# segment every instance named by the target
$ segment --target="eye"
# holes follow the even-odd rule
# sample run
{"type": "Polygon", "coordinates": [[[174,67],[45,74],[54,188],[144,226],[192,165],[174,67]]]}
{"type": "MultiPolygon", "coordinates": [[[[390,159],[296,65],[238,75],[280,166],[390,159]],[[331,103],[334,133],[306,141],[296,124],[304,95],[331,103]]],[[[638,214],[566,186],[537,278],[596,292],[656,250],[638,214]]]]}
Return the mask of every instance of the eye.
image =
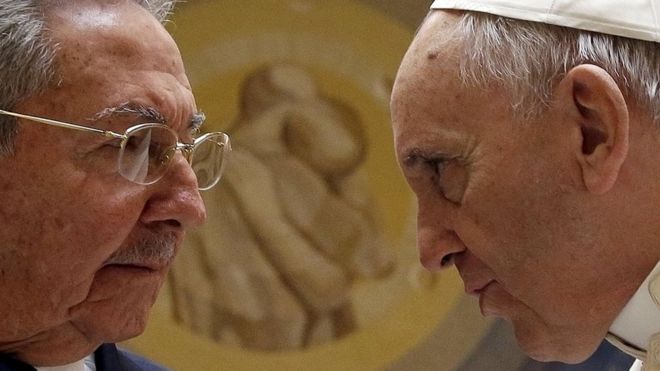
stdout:
{"type": "Polygon", "coordinates": [[[112,139],[104,141],[99,147],[103,149],[113,149],[111,148],[119,149],[121,146],[121,139],[115,139],[117,138],[113,139],[112,139]]]}
{"type": "Polygon", "coordinates": [[[434,177],[441,177],[446,165],[447,160],[449,159],[441,158],[437,158],[433,159],[426,159],[425,161],[427,166],[429,166],[434,175],[434,177]]]}
{"type": "Polygon", "coordinates": [[[442,193],[444,193],[443,184],[443,176],[446,168],[450,159],[444,158],[425,158],[424,163],[430,176],[430,181],[439,188],[442,193]]]}
{"type": "Polygon", "coordinates": [[[431,174],[431,181],[445,199],[455,204],[460,204],[464,193],[467,180],[467,170],[464,162],[459,158],[427,158],[425,162],[431,174]]]}
{"type": "Polygon", "coordinates": [[[185,132],[179,136],[178,140],[183,143],[192,143],[194,142],[196,138],[200,136],[200,132],[199,129],[194,129],[185,132]]]}
{"type": "Polygon", "coordinates": [[[144,146],[142,145],[145,141],[143,137],[133,136],[129,136],[126,141],[125,148],[125,150],[129,150],[132,151],[137,149],[144,146]]]}
{"type": "Polygon", "coordinates": [[[433,193],[450,202],[456,205],[460,205],[467,186],[468,178],[470,167],[467,160],[460,156],[450,155],[436,152],[431,153],[414,150],[409,153],[401,162],[408,183],[416,194],[426,194],[433,193]]]}
{"type": "Polygon", "coordinates": [[[195,138],[199,136],[201,131],[200,128],[196,127],[197,128],[191,128],[193,129],[189,130],[189,135],[191,138],[195,138]]]}

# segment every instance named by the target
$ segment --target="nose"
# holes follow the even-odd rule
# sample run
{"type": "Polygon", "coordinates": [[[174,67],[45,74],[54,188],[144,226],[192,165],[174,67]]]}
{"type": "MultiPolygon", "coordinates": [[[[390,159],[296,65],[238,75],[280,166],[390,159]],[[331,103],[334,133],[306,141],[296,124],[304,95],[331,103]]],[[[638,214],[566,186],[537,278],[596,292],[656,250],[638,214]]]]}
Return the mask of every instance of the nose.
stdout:
{"type": "Polygon", "coordinates": [[[191,167],[182,154],[177,153],[173,159],[167,172],[159,181],[150,186],[154,189],[146,205],[140,220],[145,224],[162,223],[175,227],[186,229],[200,226],[205,222],[207,214],[204,204],[198,189],[197,179],[191,167]]]}
{"type": "Polygon", "coordinates": [[[455,257],[465,251],[465,247],[459,237],[451,228],[451,218],[448,211],[444,205],[422,205],[420,202],[417,221],[417,240],[420,262],[427,269],[431,271],[436,271],[450,267],[454,263],[455,257]]]}

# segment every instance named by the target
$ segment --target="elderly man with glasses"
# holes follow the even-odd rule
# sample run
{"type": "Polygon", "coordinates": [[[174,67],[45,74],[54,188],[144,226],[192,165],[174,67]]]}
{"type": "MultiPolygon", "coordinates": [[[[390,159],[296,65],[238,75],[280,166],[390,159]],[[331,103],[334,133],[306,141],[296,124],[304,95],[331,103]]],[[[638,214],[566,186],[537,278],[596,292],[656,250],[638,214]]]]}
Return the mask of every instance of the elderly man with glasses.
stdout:
{"type": "Polygon", "coordinates": [[[0,187],[3,199],[0,211],[0,370],[30,370],[66,365],[60,370],[136,370],[156,368],[145,360],[116,349],[112,343],[134,337],[144,330],[150,309],[187,229],[204,223],[206,212],[198,191],[213,187],[220,180],[226,155],[230,151],[229,138],[224,133],[199,134],[204,115],[197,109],[177,46],[162,25],[174,2],[159,0],[82,0],[60,1],[38,0],[0,0],[0,165],[0,187]]]}
{"type": "Polygon", "coordinates": [[[482,314],[511,321],[519,344],[533,359],[577,363],[589,357],[605,338],[640,360],[634,367],[639,368],[643,359],[647,370],[660,370],[660,248],[660,67],[660,2],[656,0],[436,0],[403,62],[396,79],[392,101],[393,126],[399,163],[418,200],[418,246],[422,263],[430,270],[455,266],[463,279],[466,292],[478,298],[482,314]]]}

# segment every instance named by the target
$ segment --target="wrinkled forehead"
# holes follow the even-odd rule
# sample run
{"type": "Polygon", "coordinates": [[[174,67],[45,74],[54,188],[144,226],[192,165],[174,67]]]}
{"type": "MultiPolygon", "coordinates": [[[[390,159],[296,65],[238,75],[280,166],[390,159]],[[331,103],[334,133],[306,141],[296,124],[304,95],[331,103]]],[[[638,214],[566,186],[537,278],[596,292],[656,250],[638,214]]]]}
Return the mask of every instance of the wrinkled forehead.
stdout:
{"type": "Polygon", "coordinates": [[[128,102],[155,107],[160,110],[169,121],[176,120],[178,114],[190,114],[194,105],[194,101],[178,47],[168,32],[150,12],[135,2],[128,0],[110,1],[74,0],[69,4],[59,7],[48,8],[46,12],[47,29],[57,48],[55,63],[57,71],[57,84],[49,92],[50,102],[65,104],[64,110],[74,110],[83,107],[94,112],[128,102]]]}
{"type": "Polygon", "coordinates": [[[57,22],[67,23],[71,26],[81,29],[97,27],[102,27],[114,25],[121,21],[131,14],[135,15],[135,19],[146,15],[148,18],[152,18],[154,22],[158,23],[145,8],[140,5],[134,0],[41,0],[41,5],[48,23],[62,26],[57,22]]]}
{"type": "Polygon", "coordinates": [[[104,62],[110,65],[119,61],[123,64],[139,66],[140,62],[147,63],[156,56],[165,56],[170,59],[169,63],[161,63],[158,68],[174,74],[182,73],[176,69],[182,67],[177,47],[169,34],[159,22],[145,9],[133,1],[127,0],[103,1],[82,0],[68,2],[62,6],[46,8],[47,27],[50,35],[58,45],[59,64],[75,67],[80,64],[84,66],[93,62],[104,62]]]}
{"type": "Polygon", "coordinates": [[[485,136],[491,126],[480,124],[496,119],[495,115],[508,116],[506,96],[495,86],[488,89],[478,89],[465,84],[461,76],[460,64],[463,57],[460,42],[456,40],[453,33],[461,16],[458,12],[433,11],[425,21],[405,56],[395,81],[391,104],[392,122],[395,142],[399,155],[405,155],[409,150],[443,142],[442,148],[448,148],[457,143],[463,144],[474,142],[474,138],[485,136]]]}
{"type": "Polygon", "coordinates": [[[443,10],[431,10],[428,14],[416,32],[415,38],[410,48],[423,48],[429,51],[436,51],[453,52],[456,47],[456,39],[454,36],[454,32],[463,14],[463,11],[443,10]]]}
{"type": "Polygon", "coordinates": [[[458,60],[458,51],[457,46],[452,40],[452,33],[458,20],[458,15],[442,11],[433,11],[424,21],[403,60],[396,78],[392,99],[392,110],[395,115],[406,108],[411,100],[418,105],[426,101],[431,102],[434,95],[447,92],[454,89],[460,89],[456,67],[458,60]]]}

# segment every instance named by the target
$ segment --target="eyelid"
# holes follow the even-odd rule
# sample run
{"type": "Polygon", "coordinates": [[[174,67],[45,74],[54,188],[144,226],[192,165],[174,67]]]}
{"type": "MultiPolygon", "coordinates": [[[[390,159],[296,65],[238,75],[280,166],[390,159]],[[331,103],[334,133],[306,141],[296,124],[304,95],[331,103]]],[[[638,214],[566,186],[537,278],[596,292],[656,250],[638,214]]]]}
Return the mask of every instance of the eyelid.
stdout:
{"type": "Polygon", "coordinates": [[[180,143],[192,144],[197,137],[199,136],[200,132],[201,131],[197,128],[189,128],[181,133],[177,133],[178,139],[180,143]]]}
{"type": "Polygon", "coordinates": [[[431,154],[425,153],[415,153],[408,156],[404,162],[408,166],[415,166],[421,162],[428,165],[433,164],[444,163],[448,161],[454,160],[459,158],[460,156],[449,155],[444,153],[435,153],[431,154]]]}
{"type": "Polygon", "coordinates": [[[460,197],[453,197],[452,193],[457,191],[453,187],[449,189],[445,189],[446,183],[447,181],[451,181],[451,179],[447,179],[444,173],[448,165],[461,166],[466,162],[461,156],[449,156],[443,155],[428,158],[424,160],[424,164],[434,173],[430,176],[430,180],[444,199],[455,205],[460,205],[460,197]]]}
{"type": "Polygon", "coordinates": [[[120,148],[122,140],[118,138],[110,138],[99,143],[96,148],[102,148],[107,147],[120,148]]]}
{"type": "Polygon", "coordinates": [[[433,166],[437,171],[437,167],[446,165],[447,162],[452,160],[452,158],[446,157],[433,157],[425,159],[425,161],[428,165],[433,166]]]}

